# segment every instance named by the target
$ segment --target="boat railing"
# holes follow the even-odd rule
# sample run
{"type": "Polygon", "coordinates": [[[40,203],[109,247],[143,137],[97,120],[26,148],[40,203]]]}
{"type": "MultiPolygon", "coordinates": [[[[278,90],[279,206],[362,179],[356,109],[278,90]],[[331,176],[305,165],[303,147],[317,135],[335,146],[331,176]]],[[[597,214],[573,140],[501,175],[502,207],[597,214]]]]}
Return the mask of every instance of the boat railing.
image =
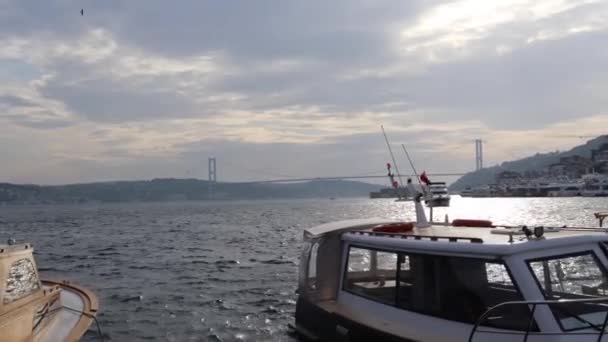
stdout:
{"type": "MultiPolygon", "coordinates": [[[[524,342],[531,336],[566,336],[589,335],[597,335],[597,342],[601,341],[605,334],[608,321],[608,307],[606,307],[606,314],[601,324],[596,324],[575,315],[576,320],[587,325],[575,330],[555,332],[548,332],[536,331],[536,327],[534,317],[537,307],[541,306],[556,307],[580,304],[595,304],[604,305],[608,304],[608,297],[592,297],[594,298],[550,300],[526,301],[509,301],[498,304],[487,309],[477,320],[470,333],[468,341],[473,342],[476,334],[505,335],[521,335],[524,342]],[[506,330],[497,330],[490,325],[483,325],[490,318],[492,314],[500,310],[512,308],[517,306],[528,306],[529,312],[526,331],[506,330]],[[592,329],[595,331],[590,331],[586,329],[592,329]]],[[[568,312],[565,308],[563,311],[568,312]]]]}
{"type": "Polygon", "coordinates": [[[484,243],[481,238],[468,237],[454,236],[444,236],[426,235],[412,234],[392,233],[384,232],[362,231],[353,231],[348,234],[357,235],[373,236],[384,237],[388,237],[400,239],[421,240],[436,241],[459,242],[484,243]]]}

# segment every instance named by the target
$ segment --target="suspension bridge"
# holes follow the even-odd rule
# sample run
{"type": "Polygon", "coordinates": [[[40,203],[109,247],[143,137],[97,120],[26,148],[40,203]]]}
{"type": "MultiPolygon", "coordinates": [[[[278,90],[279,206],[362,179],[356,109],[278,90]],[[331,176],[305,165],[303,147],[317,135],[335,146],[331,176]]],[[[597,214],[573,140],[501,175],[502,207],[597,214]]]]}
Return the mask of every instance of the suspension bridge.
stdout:
{"type": "MultiPolygon", "coordinates": [[[[289,183],[313,181],[328,181],[351,180],[359,180],[386,179],[388,173],[378,174],[375,171],[374,174],[356,175],[334,176],[308,177],[291,177],[279,175],[277,179],[269,179],[249,181],[234,181],[229,183],[236,184],[258,184],[281,183],[289,183]]],[[[209,197],[212,198],[215,191],[215,186],[217,183],[217,170],[215,157],[208,158],[208,171],[209,197]]],[[[475,143],[476,171],[483,168],[483,159],[482,140],[476,138],[475,143]]],[[[466,172],[456,172],[436,173],[428,172],[426,176],[433,177],[455,177],[464,175],[466,172]]],[[[417,174],[398,174],[399,178],[418,178],[417,174]]],[[[403,145],[404,152],[407,153],[403,145]]]]}
{"type": "MultiPolygon", "coordinates": [[[[322,181],[345,180],[368,179],[386,179],[388,175],[384,174],[382,175],[362,175],[340,176],[317,177],[311,178],[290,178],[278,179],[266,180],[252,181],[232,182],[238,184],[253,184],[276,183],[301,182],[312,181],[322,181]]],[[[466,173],[427,173],[428,176],[435,177],[440,177],[461,176],[466,173]]],[[[405,178],[410,177],[416,177],[416,175],[400,175],[405,178]]]]}

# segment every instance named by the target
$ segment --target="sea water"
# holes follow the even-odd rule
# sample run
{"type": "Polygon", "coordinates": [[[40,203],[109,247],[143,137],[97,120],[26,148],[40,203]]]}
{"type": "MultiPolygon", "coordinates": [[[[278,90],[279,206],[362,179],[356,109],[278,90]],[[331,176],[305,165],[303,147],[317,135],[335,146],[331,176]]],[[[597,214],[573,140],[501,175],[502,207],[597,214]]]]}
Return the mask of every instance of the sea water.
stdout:
{"type": "MultiPolygon", "coordinates": [[[[293,321],[296,299],[297,273],[303,229],[319,224],[344,219],[375,217],[414,219],[414,208],[412,202],[395,202],[391,199],[312,199],[304,200],[209,202],[136,203],[85,205],[0,206],[0,239],[14,238],[21,242],[33,242],[38,267],[43,278],[67,279],[93,290],[100,298],[99,321],[106,341],[290,341],[287,325],[293,321]]],[[[608,198],[462,198],[454,196],[450,208],[435,208],[434,220],[465,218],[489,219],[501,224],[597,226],[593,212],[608,210],[608,198]]],[[[85,341],[95,341],[95,330],[91,329],[85,337],[85,341]]]]}

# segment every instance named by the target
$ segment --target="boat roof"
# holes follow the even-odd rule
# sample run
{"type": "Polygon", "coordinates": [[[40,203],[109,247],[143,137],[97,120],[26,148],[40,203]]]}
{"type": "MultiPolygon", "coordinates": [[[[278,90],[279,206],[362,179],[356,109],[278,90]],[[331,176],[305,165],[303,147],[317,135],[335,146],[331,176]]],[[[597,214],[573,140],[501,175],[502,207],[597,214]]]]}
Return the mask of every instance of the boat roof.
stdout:
{"type": "Polygon", "coordinates": [[[491,256],[503,256],[532,251],[601,242],[608,242],[608,230],[599,228],[552,228],[546,227],[542,238],[528,237],[524,234],[521,227],[456,227],[445,224],[435,224],[425,228],[415,228],[411,231],[403,233],[385,233],[373,232],[372,228],[377,225],[397,221],[385,219],[358,220],[339,221],[312,228],[308,230],[317,237],[328,233],[342,233],[342,239],[356,244],[362,244],[378,248],[401,249],[440,252],[473,254],[491,256]]]}
{"type": "Polygon", "coordinates": [[[358,219],[344,220],[331,222],[312,227],[304,230],[304,239],[313,239],[329,233],[340,233],[344,231],[367,229],[376,225],[388,223],[399,222],[398,220],[394,219],[376,218],[358,219]]]}
{"type": "Polygon", "coordinates": [[[11,244],[13,245],[5,244],[0,244],[0,257],[3,255],[8,255],[12,254],[12,252],[22,251],[30,249],[32,249],[33,245],[26,243],[20,243],[18,244],[11,244]]]}

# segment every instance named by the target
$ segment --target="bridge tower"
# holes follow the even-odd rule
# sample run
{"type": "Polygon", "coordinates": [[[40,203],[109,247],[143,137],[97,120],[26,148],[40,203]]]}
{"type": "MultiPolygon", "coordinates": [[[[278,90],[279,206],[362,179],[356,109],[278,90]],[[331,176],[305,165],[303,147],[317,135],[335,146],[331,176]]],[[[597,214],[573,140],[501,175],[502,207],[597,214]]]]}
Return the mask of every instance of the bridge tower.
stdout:
{"type": "Polygon", "coordinates": [[[475,150],[476,164],[476,170],[479,170],[483,168],[483,149],[482,140],[480,139],[476,139],[475,142],[475,146],[476,152],[475,150]]]}
{"type": "Polygon", "coordinates": [[[215,157],[210,157],[208,160],[208,199],[212,199],[213,198],[214,190],[217,180],[216,165],[216,161],[215,157]]]}

